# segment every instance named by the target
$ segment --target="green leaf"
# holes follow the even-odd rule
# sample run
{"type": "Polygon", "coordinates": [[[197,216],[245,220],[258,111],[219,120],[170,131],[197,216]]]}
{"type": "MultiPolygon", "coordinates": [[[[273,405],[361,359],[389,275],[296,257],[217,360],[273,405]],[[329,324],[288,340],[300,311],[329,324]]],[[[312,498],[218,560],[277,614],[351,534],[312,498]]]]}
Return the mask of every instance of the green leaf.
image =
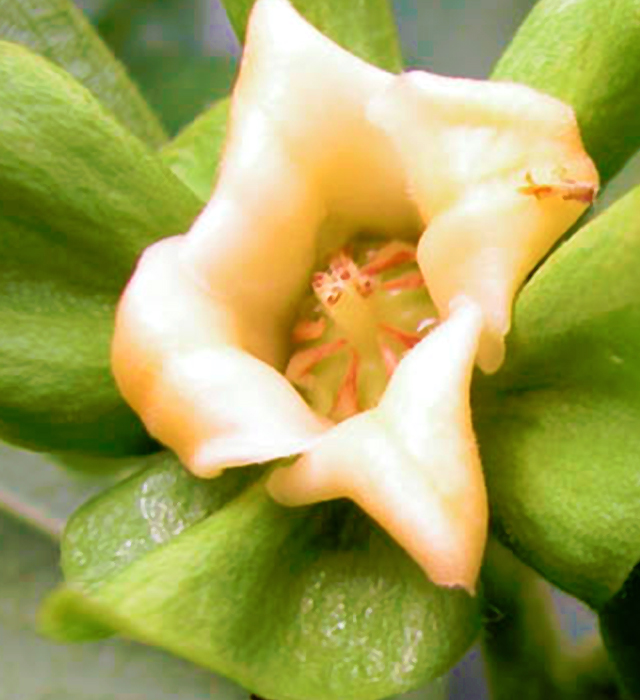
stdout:
{"type": "Polygon", "coordinates": [[[93,93],[133,134],[154,147],[164,142],[165,136],[159,122],[127,75],[125,70],[98,36],[79,10],[68,0],[0,0],[0,39],[23,44],[62,67],[93,93]]]}
{"type": "MultiPolygon", "coordinates": [[[[0,42],[0,186],[1,216],[20,234],[12,233],[2,235],[3,256],[11,257],[15,280],[25,278],[16,269],[16,263],[39,267],[38,279],[44,278],[43,271],[55,271],[57,282],[69,287],[87,287],[98,293],[118,295],[130,274],[132,266],[142,249],[160,237],[183,231],[200,209],[201,203],[161,164],[158,157],[110,117],[95,99],[66,73],[29,51],[11,43],[0,42]]],[[[10,268],[3,259],[3,268],[10,268]]]]}
{"type": "MultiPolygon", "coordinates": [[[[403,62],[399,44],[398,35],[390,5],[388,0],[358,0],[358,2],[344,2],[344,0],[293,0],[292,3],[302,15],[323,33],[357,56],[384,69],[396,72],[403,70],[403,62]]],[[[244,42],[247,21],[255,0],[222,0],[232,25],[238,37],[244,42]]]]}
{"type": "Polygon", "coordinates": [[[228,52],[236,53],[237,45],[234,38],[221,22],[224,10],[208,0],[139,0],[133,3],[128,0],[119,0],[105,3],[94,11],[94,20],[101,36],[125,65],[151,107],[159,114],[171,135],[191,121],[215,99],[222,97],[229,92],[238,60],[228,52]]]}
{"type": "Polygon", "coordinates": [[[640,82],[640,18],[638,0],[618,0],[612,3],[598,0],[540,0],[495,68],[493,79],[519,81],[548,93],[570,104],[576,112],[587,150],[597,164],[602,180],[608,181],[640,147],[640,91],[636,88],[640,82]]]}
{"type": "Polygon", "coordinates": [[[188,126],[161,151],[161,158],[181,180],[186,184],[204,201],[208,201],[212,192],[226,134],[227,121],[229,116],[230,99],[224,99],[217,102],[188,126]]]}
{"type": "MultiPolygon", "coordinates": [[[[237,59],[233,57],[212,56],[193,54],[167,56],[159,50],[155,53],[146,50],[130,57],[127,63],[132,73],[137,79],[149,104],[160,114],[170,134],[174,134],[187,125],[215,101],[229,94],[237,71],[237,59]]],[[[177,13],[183,12],[182,8],[178,8],[177,13]]],[[[139,48],[145,43],[138,43],[139,48]]]]}
{"type": "Polygon", "coordinates": [[[476,602],[463,592],[442,589],[431,584],[407,555],[350,503],[340,502],[307,509],[288,509],[278,506],[266,494],[260,482],[244,489],[257,470],[232,470],[214,481],[199,481],[188,475],[171,456],[157,457],[155,465],[86,505],[70,521],[63,544],[63,563],[68,585],[52,595],[43,612],[43,628],[53,637],[72,640],[99,637],[114,631],[160,646],[231,677],[260,695],[286,700],[375,699],[413,688],[445,672],[462,654],[477,632],[476,602]]]}
{"type": "Polygon", "coordinates": [[[495,378],[477,378],[474,415],[487,477],[494,523],[503,541],[546,578],[596,608],[602,607],[621,587],[640,558],[640,482],[636,468],[640,450],[640,230],[640,189],[636,189],[576,234],[547,261],[522,292],[515,308],[514,327],[508,339],[507,364],[495,378]]]}
{"type": "Polygon", "coordinates": [[[186,231],[202,204],[146,147],[108,115],[91,94],[60,69],[18,45],[0,41],[0,327],[0,434],[3,438],[38,450],[85,450],[99,453],[126,454],[147,451],[153,447],[144,429],[120,397],[110,374],[109,350],[115,304],[141,250],[157,238],[186,231]]]}
{"type": "Polygon", "coordinates": [[[119,395],[109,370],[109,349],[113,326],[112,300],[86,299],[81,295],[53,293],[43,285],[25,284],[18,294],[1,298],[0,307],[0,388],[0,434],[4,440],[35,450],[80,450],[89,453],[125,454],[150,451],[154,446],[140,422],[119,395]]]}
{"type": "Polygon", "coordinates": [[[51,541],[22,524],[0,513],[0,540],[2,544],[2,574],[0,578],[0,669],[3,697],[15,700],[34,700],[38,698],[53,700],[109,700],[129,698],[152,698],[156,700],[201,700],[212,697],[218,700],[246,700],[248,694],[226,681],[158,650],[125,641],[113,640],[82,646],[61,646],[44,639],[35,631],[36,608],[42,598],[59,580],[57,548],[51,541]]]}

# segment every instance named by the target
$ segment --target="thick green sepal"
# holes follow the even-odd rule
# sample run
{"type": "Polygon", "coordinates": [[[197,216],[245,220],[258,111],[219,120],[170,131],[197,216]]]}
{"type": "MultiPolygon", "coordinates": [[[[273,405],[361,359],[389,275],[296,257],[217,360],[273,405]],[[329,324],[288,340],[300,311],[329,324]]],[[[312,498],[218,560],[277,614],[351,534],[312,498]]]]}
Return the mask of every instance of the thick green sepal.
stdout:
{"type": "Polygon", "coordinates": [[[67,523],[62,544],[61,565],[67,580],[87,588],[98,587],[106,580],[119,573],[131,563],[179,535],[182,531],[217,512],[260,476],[263,470],[259,468],[231,470],[216,480],[205,481],[194,478],[186,471],[171,452],[163,451],[156,454],[137,459],[139,468],[137,473],[87,503],[77,510],[67,523]]]}
{"type": "Polygon", "coordinates": [[[445,672],[471,643],[480,624],[475,601],[463,592],[438,588],[429,582],[407,555],[350,503],[339,502],[306,509],[286,509],[272,502],[259,482],[247,487],[247,479],[256,479],[257,470],[232,470],[214,481],[199,481],[188,475],[172,457],[156,456],[156,464],[87,504],[71,520],[62,546],[67,586],[54,594],[42,610],[43,630],[60,640],[78,641],[116,632],[166,649],[234,679],[259,695],[287,700],[373,700],[416,687],[445,672]]]}
{"type": "Polygon", "coordinates": [[[114,56],[85,18],[70,0],[0,0],[0,39],[15,42],[26,46],[65,69],[90,91],[125,126],[136,136],[155,148],[165,141],[166,137],[158,119],[147,104],[119,61],[114,56]]]}
{"type": "Polygon", "coordinates": [[[588,153],[595,161],[603,182],[610,180],[640,147],[640,3],[636,0],[617,0],[613,2],[598,0],[541,0],[537,4],[496,66],[492,78],[524,83],[559,98],[574,107],[588,153]]]}
{"type": "MultiPolygon", "coordinates": [[[[398,34],[389,0],[359,0],[355,2],[344,2],[344,0],[292,0],[293,6],[310,22],[324,34],[360,58],[389,71],[398,72],[404,69],[398,34]]],[[[247,22],[250,12],[255,0],[222,0],[237,36],[244,42],[247,22]]]]}
{"type": "Polygon", "coordinates": [[[32,279],[37,268],[39,281],[56,274],[56,282],[67,288],[85,288],[95,293],[119,295],[141,250],[162,236],[184,232],[203,205],[161,162],[158,157],[112,118],[89,92],[58,67],[17,45],[0,41],[0,214],[3,220],[1,270],[17,282],[32,279]]]}
{"type": "Polygon", "coordinates": [[[217,102],[181,131],[161,152],[161,158],[182,181],[187,185],[204,201],[208,201],[212,193],[225,140],[230,109],[230,99],[226,98],[217,102]]]}
{"type": "Polygon", "coordinates": [[[29,299],[21,304],[11,304],[11,299],[0,302],[0,327],[4,330],[0,336],[0,435],[3,440],[35,451],[79,451],[91,454],[124,455],[151,451],[157,448],[138,419],[120,397],[109,370],[109,349],[113,325],[112,301],[102,301],[103,309],[98,298],[86,300],[75,295],[49,292],[30,285],[22,294],[29,299]]]}
{"type": "Polygon", "coordinates": [[[115,305],[142,249],[158,238],[186,231],[202,206],[200,200],[165,167],[158,157],[106,112],[91,94],[63,70],[16,44],[0,42],[0,323],[0,437],[24,446],[45,451],[83,450],[101,454],[127,454],[150,450],[153,446],[139,421],[124,404],[110,375],[109,350],[115,305]]]}
{"type": "Polygon", "coordinates": [[[489,379],[478,376],[475,385],[475,420],[488,482],[494,525],[502,540],[547,579],[598,609],[617,593],[640,558],[640,534],[638,460],[640,452],[640,206],[640,189],[635,190],[577,233],[548,260],[523,290],[516,305],[513,330],[508,339],[507,362],[501,373],[489,379]]]}

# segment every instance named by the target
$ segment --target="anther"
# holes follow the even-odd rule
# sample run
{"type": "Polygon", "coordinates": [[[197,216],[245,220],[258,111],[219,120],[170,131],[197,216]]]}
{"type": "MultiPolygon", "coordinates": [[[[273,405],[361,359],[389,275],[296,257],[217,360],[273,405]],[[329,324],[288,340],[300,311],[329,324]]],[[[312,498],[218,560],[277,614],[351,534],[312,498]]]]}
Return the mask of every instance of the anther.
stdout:
{"type": "Polygon", "coordinates": [[[562,178],[559,182],[553,183],[536,183],[531,173],[527,172],[525,176],[527,184],[518,188],[519,192],[526,195],[533,195],[537,200],[553,196],[560,196],[564,201],[571,200],[583,203],[590,204],[594,201],[596,193],[596,187],[590,184],[581,182],[570,179],[562,178]]]}
{"type": "Polygon", "coordinates": [[[326,329],[326,318],[319,318],[314,320],[307,319],[303,319],[297,322],[294,327],[292,333],[292,340],[296,343],[300,343],[319,339],[324,333],[326,329]]]}

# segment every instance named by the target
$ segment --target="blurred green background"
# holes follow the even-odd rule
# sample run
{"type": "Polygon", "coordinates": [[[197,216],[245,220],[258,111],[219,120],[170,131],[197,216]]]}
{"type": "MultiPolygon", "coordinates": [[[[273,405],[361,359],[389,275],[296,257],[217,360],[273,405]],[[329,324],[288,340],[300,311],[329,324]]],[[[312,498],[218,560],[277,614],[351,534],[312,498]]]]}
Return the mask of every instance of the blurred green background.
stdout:
{"type": "MultiPolygon", "coordinates": [[[[237,64],[238,44],[229,26],[224,12],[217,0],[76,0],[78,4],[92,20],[106,41],[127,66],[149,102],[160,114],[167,128],[172,134],[215,98],[229,92],[237,64]]],[[[394,6],[407,64],[447,74],[485,77],[517,27],[536,0],[395,0],[394,6]]]]}
{"type": "MultiPolygon", "coordinates": [[[[118,640],[73,647],[57,646],[37,637],[35,626],[37,603],[60,579],[56,541],[67,517],[85,498],[109,484],[99,475],[69,473],[48,459],[0,446],[0,510],[0,573],[0,700],[186,700],[247,698],[247,693],[227,682],[160,651],[118,640]]],[[[238,45],[216,0],[77,0],[115,53],[125,63],[150,104],[158,112],[169,133],[174,134],[212,101],[228,93],[237,67],[238,45]]],[[[485,77],[535,0],[395,0],[394,5],[407,64],[446,74],[485,77]]],[[[481,660],[474,649],[443,684],[408,695],[404,699],[481,700],[486,697],[481,660]]],[[[593,626],[591,615],[564,597],[557,596],[563,627],[575,637],[593,626]]],[[[640,178],[637,161],[627,168],[603,199],[600,207],[640,178]]]]}

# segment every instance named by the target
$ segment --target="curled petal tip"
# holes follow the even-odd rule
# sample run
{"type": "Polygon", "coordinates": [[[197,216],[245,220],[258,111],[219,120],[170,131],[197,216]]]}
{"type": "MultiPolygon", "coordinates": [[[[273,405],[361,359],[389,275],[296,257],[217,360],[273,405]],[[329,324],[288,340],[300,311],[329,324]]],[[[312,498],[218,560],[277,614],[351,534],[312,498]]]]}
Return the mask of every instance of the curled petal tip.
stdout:
{"type": "Polygon", "coordinates": [[[273,368],[242,349],[243,337],[242,326],[223,301],[209,295],[204,287],[181,267],[180,260],[184,237],[161,241],[144,254],[119,306],[112,350],[112,366],[120,391],[142,418],[151,434],[173,449],[187,466],[198,475],[211,477],[228,467],[267,461],[303,451],[327,428],[282,375],[273,368]]]}
{"type": "Polygon", "coordinates": [[[569,105],[522,85],[440,77],[420,71],[399,77],[369,105],[369,117],[394,143],[408,175],[411,192],[428,226],[418,249],[418,261],[433,299],[441,314],[445,316],[451,299],[460,293],[474,299],[484,310],[486,329],[480,342],[479,365],[487,371],[495,371],[502,361],[501,339],[509,329],[513,298],[528,275],[593,200],[598,188],[598,174],[583,146],[575,117],[569,105]]]}

